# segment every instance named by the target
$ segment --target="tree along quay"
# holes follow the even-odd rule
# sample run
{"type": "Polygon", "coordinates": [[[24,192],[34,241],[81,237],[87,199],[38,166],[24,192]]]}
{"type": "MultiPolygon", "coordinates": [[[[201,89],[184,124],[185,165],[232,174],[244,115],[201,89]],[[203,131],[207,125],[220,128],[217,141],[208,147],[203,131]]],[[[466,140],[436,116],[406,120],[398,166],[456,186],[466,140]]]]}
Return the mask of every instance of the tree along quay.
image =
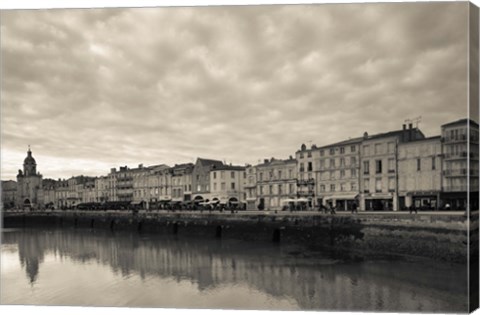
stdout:
{"type": "Polygon", "coordinates": [[[478,211],[470,219],[461,214],[424,214],[410,215],[405,213],[346,215],[320,215],[312,213],[247,213],[171,212],[161,213],[143,212],[135,214],[128,212],[79,211],[75,212],[43,212],[15,213],[3,212],[3,227],[8,228],[32,228],[107,229],[113,232],[121,230],[133,230],[139,233],[152,233],[178,236],[226,239],[237,239],[249,241],[299,244],[315,250],[334,250],[350,252],[361,255],[380,254],[425,257],[452,262],[466,262],[468,249],[468,232],[470,227],[470,237],[471,255],[478,255],[478,233],[471,232],[478,229],[478,211]]]}

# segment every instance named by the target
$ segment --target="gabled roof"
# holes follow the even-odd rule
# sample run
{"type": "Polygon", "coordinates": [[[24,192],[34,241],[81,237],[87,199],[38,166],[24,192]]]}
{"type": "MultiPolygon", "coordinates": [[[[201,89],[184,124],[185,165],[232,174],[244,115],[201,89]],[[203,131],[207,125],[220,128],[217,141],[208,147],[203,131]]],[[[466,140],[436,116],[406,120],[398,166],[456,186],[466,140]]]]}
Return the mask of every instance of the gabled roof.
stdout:
{"type": "Polygon", "coordinates": [[[267,161],[256,165],[256,167],[264,167],[274,165],[279,165],[291,163],[297,163],[297,160],[293,158],[291,159],[278,159],[272,158],[267,161]]]}
{"type": "Polygon", "coordinates": [[[354,138],[346,140],[341,141],[336,143],[330,144],[320,147],[318,148],[322,149],[336,146],[347,145],[358,143],[360,143],[363,139],[363,137],[356,137],[358,138],[354,138]]]}
{"type": "Polygon", "coordinates": [[[457,125],[466,125],[468,121],[472,125],[478,127],[479,125],[478,123],[470,119],[466,118],[465,118],[463,119],[462,119],[451,122],[444,124],[441,126],[442,128],[457,125]]]}
{"type": "MultiPolygon", "coordinates": [[[[369,135],[367,139],[364,140],[368,140],[377,139],[383,138],[394,137],[399,137],[401,138],[403,133],[405,132],[409,132],[409,129],[404,129],[406,130],[400,129],[402,130],[397,130],[373,135],[369,135]]],[[[416,140],[420,139],[424,139],[425,137],[423,133],[420,129],[416,128],[412,128],[413,133],[414,132],[416,140]]],[[[411,140],[409,141],[414,141],[412,140],[411,140]]]]}
{"type": "Polygon", "coordinates": [[[227,165],[223,165],[217,166],[213,165],[212,168],[212,170],[222,170],[239,171],[243,171],[247,168],[243,166],[227,165]]]}
{"type": "Polygon", "coordinates": [[[222,161],[218,160],[208,159],[201,158],[197,158],[197,163],[199,163],[203,165],[204,166],[214,166],[218,167],[224,165],[222,161]]]}

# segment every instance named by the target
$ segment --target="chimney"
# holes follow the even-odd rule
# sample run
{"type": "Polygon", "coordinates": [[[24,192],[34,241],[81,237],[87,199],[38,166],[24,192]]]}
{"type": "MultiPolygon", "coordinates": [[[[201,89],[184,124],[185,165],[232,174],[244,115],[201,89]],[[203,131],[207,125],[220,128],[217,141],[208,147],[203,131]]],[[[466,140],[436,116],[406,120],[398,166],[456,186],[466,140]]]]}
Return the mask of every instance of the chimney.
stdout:
{"type": "Polygon", "coordinates": [[[413,141],[414,139],[413,128],[413,124],[411,123],[409,123],[409,141],[413,141]]]}
{"type": "Polygon", "coordinates": [[[403,129],[401,136],[401,140],[402,142],[406,142],[407,141],[407,137],[406,124],[403,124],[402,127],[402,131],[403,129]]]}
{"type": "Polygon", "coordinates": [[[366,139],[368,139],[368,133],[366,132],[364,132],[363,138],[366,139]]]}
{"type": "Polygon", "coordinates": [[[264,163],[266,164],[270,161],[268,159],[264,159],[264,163]]]}

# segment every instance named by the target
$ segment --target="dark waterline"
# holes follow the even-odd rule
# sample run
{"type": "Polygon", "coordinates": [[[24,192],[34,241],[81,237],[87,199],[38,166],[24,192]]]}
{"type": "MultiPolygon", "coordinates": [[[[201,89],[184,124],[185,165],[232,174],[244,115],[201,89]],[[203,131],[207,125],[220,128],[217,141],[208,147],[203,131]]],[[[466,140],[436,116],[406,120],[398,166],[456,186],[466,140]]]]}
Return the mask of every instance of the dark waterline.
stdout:
{"type": "Polygon", "coordinates": [[[252,243],[230,240],[202,240],[123,232],[114,233],[98,230],[3,230],[1,253],[1,304],[8,304],[155,307],[296,310],[333,310],[417,312],[467,312],[467,273],[465,265],[448,264],[427,260],[410,261],[383,258],[367,259],[354,259],[335,256],[331,254],[307,251],[298,247],[267,243],[252,243]]]}

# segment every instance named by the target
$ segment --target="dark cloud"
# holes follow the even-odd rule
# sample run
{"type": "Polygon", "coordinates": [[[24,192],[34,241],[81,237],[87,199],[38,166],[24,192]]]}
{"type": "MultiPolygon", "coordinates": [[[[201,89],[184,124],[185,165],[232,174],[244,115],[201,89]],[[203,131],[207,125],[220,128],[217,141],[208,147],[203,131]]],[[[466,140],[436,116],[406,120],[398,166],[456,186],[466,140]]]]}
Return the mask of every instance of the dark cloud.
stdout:
{"type": "Polygon", "coordinates": [[[174,8],[40,10],[2,11],[1,16],[2,92],[2,178],[12,178],[21,165],[27,144],[31,144],[41,172],[47,177],[66,177],[80,173],[95,175],[106,174],[110,167],[125,165],[191,162],[198,156],[223,159],[236,163],[254,163],[265,157],[286,157],[293,154],[302,143],[310,141],[319,145],[362,135],[364,131],[372,133],[400,128],[405,119],[423,115],[421,126],[427,135],[439,134],[441,124],[467,115],[467,3],[390,3],[386,4],[356,4],[174,8]]]}

